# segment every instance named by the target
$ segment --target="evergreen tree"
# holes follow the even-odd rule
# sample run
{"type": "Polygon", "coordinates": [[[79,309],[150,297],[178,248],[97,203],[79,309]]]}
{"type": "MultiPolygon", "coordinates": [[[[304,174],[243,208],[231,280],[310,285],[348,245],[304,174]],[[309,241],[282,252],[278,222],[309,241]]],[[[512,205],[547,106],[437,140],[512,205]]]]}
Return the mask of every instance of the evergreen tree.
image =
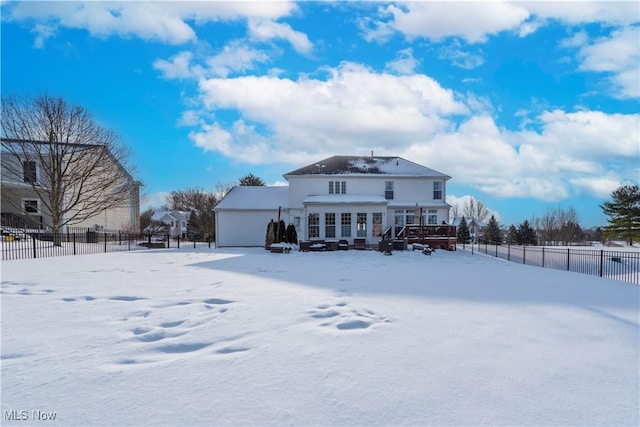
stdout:
{"type": "Polygon", "coordinates": [[[490,218],[488,225],[484,233],[485,241],[490,244],[497,244],[502,242],[502,233],[498,223],[493,214],[490,218]]]}
{"type": "Polygon", "coordinates": [[[286,231],[287,237],[286,241],[291,244],[298,244],[297,231],[293,224],[289,224],[286,231]]]}
{"type": "Polygon", "coordinates": [[[260,178],[256,176],[251,173],[248,174],[244,176],[245,177],[240,178],[239,183],[240,186],[265,186],[265,182],[260,178]]]}
{"type": "Polygon", "coordinates": [[[471,239],[469,229],[465,218],[464,215],[461,219],[459,224],[457,228],[457,242],[460,243],[466,244],[470,243],[471,239]]]}
{"type": "Polygon", "coordinates": [[[189,220],[187,224],[187,237],[194,241],[198,241],[202,239],[202,232],[199,218],[195,210],[191,210],[189,220]]]}
{"type": "Polygon", "coordinates": [[[509,229],[508,230],[507,239],[506,239],[508,244],[519,244],[519,242],[518,231],[514,225],[510,225],[509,229]]]}
{"type": "Polygon", "coordinates": [[[265,249],[270,249],[271,244],[276,242],[276,224],[272,219],[268,224],[265,239],[265,249]]]}
{"type": "Polygon", "coordinates": [[[287,240],[287,234],[286,225],[284,221],[285,220],[280,220],[277,224],[277,229],[276,227],[277,235],[277,242],[286,242],[287,240]]]}
{"type": "Polygon", "coordinates": [[[532,228],[526,219],[519,227],[518,232],[517,230],[518,243],[522,245],[537,245],[537,239],[535,230],[532,228]]]}
{"type": "Polygon", "coordinates": [[[630,246],[635,241],[640,240],[640,187],[637,185],[626,185],[618,188],[611,193],[612,201],[603,203],[600,207],[608,218],[609,225],[605,227],[605,233],[611,236],[624,238],[630,246]]]}

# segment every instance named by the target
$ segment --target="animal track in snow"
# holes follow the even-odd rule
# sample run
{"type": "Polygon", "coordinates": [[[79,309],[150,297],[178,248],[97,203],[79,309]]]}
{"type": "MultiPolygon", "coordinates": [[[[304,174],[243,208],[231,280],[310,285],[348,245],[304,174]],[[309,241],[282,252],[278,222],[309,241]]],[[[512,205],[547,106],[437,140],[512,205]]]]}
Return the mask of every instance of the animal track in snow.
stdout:
{"type": "Polygon", "coordinates": [[[341,331],[358,330],[366,329],[377,324],[390,322],[386,316],[380,315],[371,310],[364,308],[362,309],[354,308],[348,303],[343,301],[333,304],[320,304],[308,312],[313,319],[318,319],[324,321],[318,325],[324,328],[335,328],[341,331]]]}
{"type": "Polygon", "coordinates": [[[251,351],[240,335],[236,337],[210,338],[213,330],[209,325],[227,312],[235,301],[218,298],[198,299],[167,302],[151,306],[148,311],[132,313],[120,320],[132,325],[128,328],[129,338],[122,341],[126,353],[107,367],[120,369],[159,363],[167,363],[187,357],[232,357],[236,354],[251,351]]]}

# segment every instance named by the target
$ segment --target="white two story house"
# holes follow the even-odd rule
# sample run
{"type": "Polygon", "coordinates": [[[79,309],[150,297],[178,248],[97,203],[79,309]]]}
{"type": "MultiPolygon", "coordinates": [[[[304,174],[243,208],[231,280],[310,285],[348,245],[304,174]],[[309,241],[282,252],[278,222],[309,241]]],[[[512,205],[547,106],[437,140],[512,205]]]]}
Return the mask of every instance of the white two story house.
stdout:
{"type": "Polygon", "coordinates": [[[140,201],[140,183],[127,171],[105,146],[2,138],[0,148],[1,219],[3,229],[52,229],[52,206],[63,214],[61,220],[63,225],[60,231],[68,231],[70,226],[78,229],[139,231],[140,201]],[[58,184],[57,192],[52,190],[52,175],[58,184]]]}
{"type": "Polygon", "coordinates": [[[294,224],[300,240],[328,239],[345,240],[352,244],[356,238],[366,239],[368,245],[373,245],[380,241],[385,233],[389,237],[396,237],[406,225],[430,225],[447,224],[450,206],[445,203],[448,175],[399,157],[377,156],[334,156],[287,173],[283,176],[289,183],[289,187],[234,187],[215,208],[217,246],[264,246],[266,227],[270,219],[277,220],[278,216],[288,224],[294,224]]]}

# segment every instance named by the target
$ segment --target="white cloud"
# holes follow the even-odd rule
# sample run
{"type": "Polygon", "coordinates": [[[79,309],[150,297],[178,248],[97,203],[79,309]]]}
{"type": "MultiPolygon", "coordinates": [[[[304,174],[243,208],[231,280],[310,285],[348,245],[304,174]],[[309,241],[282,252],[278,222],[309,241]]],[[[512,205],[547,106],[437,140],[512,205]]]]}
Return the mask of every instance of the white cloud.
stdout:
{"type": "MultiPolygon", "coordinates": [[[[274,20],[290,14],[298,7],[291,1],[265,2],[207,2],[201,1],[189,2],[95,1],[77,2],[18,2],[3,6],[3,19],[18,21],[38,20],[43,26],[34,29],[38,34],[38,40],[42,41],[51,35],[56,26],[86,30],[94,36],[103,37],[115,36],[126,37],[136,37],[146,40],[152,40],[169,44],[180,44],[196,40],[196,33],[191,23],[197,25],[212,21],[248,19],[274,20]]],[[[291,30],[288,36],[297,40],[302,39],[303,35],[291,30]]]]}
{"type": "MultiPolygon", "coordinates": [[[[446,202],[453,207],[451,214],[455,211],[455,207],[457,207],[457,211],[460,217],[464,215],[464,207],[469,205],[472,200],[476,202],[479,201],[484,204],[484,202],[471,195],[456,196],[451,194],[447,194],[446,198],[446,202]]],[[[488,222],[492,214],[499,223],[500,220],[500,214],[496,211],[489,208],[491,207],[484,205],[487,209],[487,217],[485,222],[488,222]]]]}
{"type": "Polygon", "coordinates": [[[614,26],[623,26],[637,23],[640,12],[640,7],[636,1],[607,2],[603,1],[516,1],[512,2],[496,1],[483,2],[477,1],[458,3],[429,1],[419,2],[395,2],[379,9],[377,19],[365,18],[359,22],[364,38],[368,41],[385,41],[395,32],[399,32],[409,39],[422,38],[438,42],[450,37],[460,38],[469,43],[485,43],[489,36],[505,31],[514,31],[521,37],[526,37],[551,21],[558,21],[564,24],[573,25],[589,23],[598,23],[614,26]]]}
{"type": "Polygon", "coordinates": [[[584,46],[588,43],[589,39],[587,32],[585,30],[581,30],[576,33],[572,36],[564,39],[560,42],[560,46],[566,48],[579,48],[584,46]]]}
{"type": "MultiPolygon", "coordinates": [[[[256,123],[268,131],[272,148],[258,150],[251,154],[269,153],[256,161],[271,161],[275,152],[282,158],[307,160],[309,156],[351,152],[368,152],[372,149],[407,146],[422,140],[427,136],[441,131],[450,125],[445,117],[468,113],[468,109],[456,99],[452,91],[445,90],[432,79],[424,75],[402,76],[375,73],[357,64],[346,63],[337,68],[328,70],[328,80],[301,78],[297,81],[266,76],[258,77],[251,76],[225,79],[212,78],[200,82],[203,106],[208,111],[237,110],[247,123],[256,123]]],[[[235,158],[244,160],[243,150],[238,151],[217,143],[208,146],[235,158]]],[[[211,132],[205,128],[194,133],[193,137],[211,132]]]]}
{"type": "Polygon", "coordinates": [[[419,64],[419,62],[413,55],[413,51],[410,47],[402,50],[398,52],[396,59],[387,63],[385,67],[388,71],[403,75],[413,74],[415,70],[419,64]]]}
{"type": "Polygon", "coordinates": [[[326,69],[328,77],[324,80],[301,77],[297,80],[269,76],[201,79],[199,83],[202,104],[198,114],[192,113],[186,118],[197,124],[189,137],[205,150],[218,152],[233,160],[254,163],[286,162],[300,165],[328,155],[369,153],[372,149],[381,155],[400,155],[450,174],[457,183],[474,186],[484,193],[498,197],[530,197],[548,201],[560,201],[575,193],[600,194],[610,190],[613,182],[621,183],[637,175],[640,133],[637,125],[640,115],[608,114],[598,111],[543,110],[535,116],[526,111],[521,112],[540,130],[509,131],[498,127],[490,114],[495,113],[489,99],[470,93],[460,97],[425,75],[401,76],[375,72],[361,65],[346,62],[339,67],[326,69]],[[242,119],[230,123],[214,120],[211,114],[232,110],[242,119]]]}
{"type": "Polygon", "coordinates": [[[627,25],[638,21],[640,10],[637,1],[530,1],[528,2],[519,2],[519,4],[540,19],[544,19],[560,21],[569,24],[574,25],[586,23],[601,23],[611,25],[627,25]]]}
{"type": "Polygon", "coordinates": [[[287,24],[279,23],[273,21],[260,19],[253,19],[249,21],[249,33],[251,38],[258,41],[269,41],[275,39],[281,39],[289,42],[298,53],[305,54],[309,54],[313,49],[313,45],[305,34],[294,30],[287,24]]]}
{"type": "Polygon", "coordinates": [[[439,56],[440,58],[449,60],[454,66],[464,69],[469,70],[476,68],[484,63],[484,57],[482,53],[478,54],[474,54],[464,51],[458,41],[454,41],[451,45],[443,46],[440,50],[439,56]]]}
{"type": "MultiPolygon", "coordinates": [[[[424,38],[435,41],[439,41],[448,37],[459,37],[470,43],[482,43],[486,41],[488,35],[496,34],[502,31],[517,29],[529,16],[528,10],[516,4],[501,2],[465,2],[463,7],[458,6],[462,4],[443,2],[407,2],[387,6],[380,14],[382,19],[378,24],[373,26],[378,33],[388,34],[388,26],[403,34],[409,39],[424,38]],[[392,16],[392,21],[383,21],[388,16],[392,16]]],[[[373,38],[372,34],[368,32],[367,37],[373,38]]]]}
{"type": "Polygon", "coordinates": [[[193,56],[192,52],[184,51],[172,57],[170,61],[159,59],[153,62],[153,67],[161,72],[164,78],[171,79],[185,79],[193,77],[193,74],[191,68],[191,61],[193,56]]]}
{"type": "Polygon", "coordinates": [[[140,205],[141,212],[150,209],[159,210],[166,202],[166,200],[170,193],[168,192],[156,192],[154,193],[146,194],[142,195],[141,200],[141,207],[140,205]]]}
{"type": "Polygon", "coordinates": [[[214,76],[226,77],[233,73],[241,73],[254,69],[254,64],[267,62],[271,59],[266,52],[252,48],[244,42],[237,40],[225,45],[222,51],[216,55],[209,58],[206,61],[208,68],[214,76]]]}
{"type": "Polygon", "coordinates": [[[498,197],[531,197],[547,201],[560,201],[572,194],[588,194],[600,197],[625,181],[637,179],[640,148],[637,142],[640,137],[637,124],[640,119],[640,115],[607,114],[595,111],[583,111],[572,113],[558,110],[542,113],[537,119],[541,127],[541,132],[523,131],[510,132],[498,128],[489,116],[473,116],[452,131],[444,132],[407,149],[402,154],[417,161],[445,171],[454,177],[455,182],[474,186],[487,194],[498,197]]]}
{"type": "Polygon", "coordinates": [[[620,29],[613,32],[609,37],[601,38],[591,44],[583,45],[580,50],[578,56],[581,60],[580,69],[584,71],[611,73],[610,81],[614,89],[614,95],[620,98],[640,98],[640,51],[639,47],[640,33],[640,27],[635,26],[620,29]]]}

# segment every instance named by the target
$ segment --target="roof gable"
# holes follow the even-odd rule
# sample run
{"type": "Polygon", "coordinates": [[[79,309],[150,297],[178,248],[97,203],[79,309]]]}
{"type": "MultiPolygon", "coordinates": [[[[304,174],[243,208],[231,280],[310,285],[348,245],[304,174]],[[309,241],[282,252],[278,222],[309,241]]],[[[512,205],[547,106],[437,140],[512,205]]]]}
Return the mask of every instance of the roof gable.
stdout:
{"type": "Polygon", "coordinates": [[[289,203],[289,186],[234,186],[215,207],[213,211],[228,210],[235,210],[239,209],[246,210],[276,210],[279,208],[287,208],[289,203]]]}
{"type": "Polygon", "coordinates": [[[308,165],[285,174],[284,176],[321,175],[381,175],[404,176],[437,177],[448,179],[451,178],[445,174],[399,157],[395,156],[333,156],[316,163],[308,165]]]}

